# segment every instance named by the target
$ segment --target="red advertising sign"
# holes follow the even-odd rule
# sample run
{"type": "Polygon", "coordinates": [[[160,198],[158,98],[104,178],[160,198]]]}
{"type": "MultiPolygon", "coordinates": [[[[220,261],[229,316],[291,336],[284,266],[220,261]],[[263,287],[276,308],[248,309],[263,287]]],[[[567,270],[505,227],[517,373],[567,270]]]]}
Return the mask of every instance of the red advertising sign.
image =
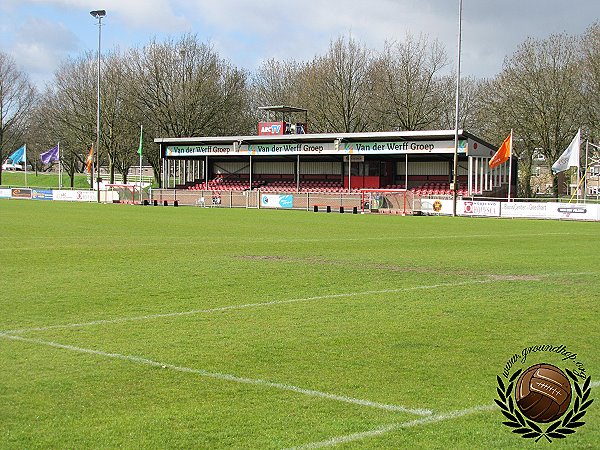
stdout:
{"type": "Polygon", "coordinates": [[[259,122],[258,131],[258,135],[281,135],[285,134],[286,126],[286,122],[259,122]]]}

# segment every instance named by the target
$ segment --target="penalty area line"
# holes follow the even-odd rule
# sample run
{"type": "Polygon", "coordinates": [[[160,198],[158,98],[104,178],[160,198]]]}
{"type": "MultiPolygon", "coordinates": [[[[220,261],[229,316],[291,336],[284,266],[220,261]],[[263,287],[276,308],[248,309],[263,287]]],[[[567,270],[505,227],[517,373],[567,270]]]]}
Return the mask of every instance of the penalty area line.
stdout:
{"type": "Polygon", "coordinates": [[[537,282],[542,281],[534,278],[544,278],[566,276],[596,275],[596,272],[578,272],[574,273],[557,273],[533,274],[529,277],[521,275],[511,276],[490,275],[484,279],[416,286],[398,288],[394,289],[376,290],[323,295],[310,297],[231,305],[205,309],[197,309],[184,311],[107,319],[103,319],[85,322],[53,325],[6,330],[0,330],[0,333],[9,334],[20,334],[29,332],[46,331],[57,329],[79,328],[91,326],[112,324],[193,315],[272,306],[340,298],[359,297],[357,296],[397,293],[431,289],[446,288],[506,281],[517,282],[537,282]]]}
{"type": "Polygon", "coordinates": [[[403,406],[383,403],[351,397],[339,395],[261,379],[242,377],[234,375],[178,366],[141,357],[107,352],[48,341],[3,333],[0,333],[0,338],[34,344],[47,346],[79,353],[126,361],[149,366],[197,375],[204,377],[243,384],[259,386],[297,393],[303,395],[368,407],[394,412],[398,412],[424,416],[433,415],[432,411],[425,409],[408,408],[403,406]]]}
{"type": "Polygon", "coordinates": [[[496,409],[497,405],[487,405],[483,406],[479,406],[466,409],[453,411],[446,413],[433,415],[419,419],[403,422],[393,423],[370,430],[332,438],[322,441],[310,443],[295,447],[290,448],[287,450],[304,450],[328,447],[356,441],[378,436],[405,428],[409,428],[427,424],[434,423],[457,418],[467,415],[482,411],[486,411],[496,409]]]}
{"type": "Polygon", "coordinates": [[[76,328],[99,325],[114,324],[125,322],[146,320],[202,314],[271,306],[316,301],[330,299],[353,297],[368,295],[374,295],[407,292],[417,290],[424,290],[460,286],[503,281],[489,278],[482,280],[470,280],[461,282],[433,284],[383,290],[374,290],[357,292],[343,293],[283,300],[276,300],[264,302],[250,303],[203,309],[138,316],[109,319],[104,319],[86,322],[65,324],[51,325],[43,327],[34,327],[0,331],[5,334],[17,334],[40,331],[47,331],[57,329],[76,328]]]}
{"type": "MultiPolygon", "coordinates": [[[[379,436],[391,432],[413,427],[455,419],[468,415],[480,412],[490,411],[497,409],[497,405],[493,404],[482,405],[465,409],[452,411],[451,412],[432,415],[418,419],[404,422],[398,422],[384,425],[374,429],[331,438],[326,440],[310,443],[286,449],[288,450],[305,450],[329,447],[379,436]]],[[[590,388],[596,388],[600,386],[600,381],[590,383],[590,388]]]]}

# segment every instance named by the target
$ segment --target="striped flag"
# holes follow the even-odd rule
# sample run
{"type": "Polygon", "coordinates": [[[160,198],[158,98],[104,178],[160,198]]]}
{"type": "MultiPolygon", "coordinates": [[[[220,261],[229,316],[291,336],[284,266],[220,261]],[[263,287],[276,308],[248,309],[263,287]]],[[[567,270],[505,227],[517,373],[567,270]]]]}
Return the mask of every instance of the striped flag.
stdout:
{"type": "Polygon", "coordinates": [[[93,163],[93,144],[90,148],[86,161],[86,166],[88,174],[89,172],[90,174],[92,169],[93,163]]]}

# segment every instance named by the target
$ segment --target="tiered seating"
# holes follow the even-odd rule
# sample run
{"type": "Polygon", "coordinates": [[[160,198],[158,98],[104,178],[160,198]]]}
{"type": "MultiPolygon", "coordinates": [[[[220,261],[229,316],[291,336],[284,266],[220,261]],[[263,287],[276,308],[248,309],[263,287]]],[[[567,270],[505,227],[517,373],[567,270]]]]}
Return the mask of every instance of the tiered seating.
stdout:
{"type": "MultiPolygon", "coordinates": [[[[327,181],[302,180],[300,183],[300,192],[345,192],[347,191],[339,182],[327,181]]],[[[297,188],[296,181],[272,181],[264,184],[260,189],[265,192],[295,192],[297,188]]]]}
{"type": "MultiPolygon", "coordinates": [[[[249,189],[249,182],[247,181],[236,179],[230,179],[222,178],[218,177],[210,180],[206,183],[204,182],[193,185],[187,188],[190,190],[200,190],[223,191],[243,191],[249,189]]],[[[254,181],[252,184],[253,188],[258,188],[264,183],[260,181],[254,181]]]]}
{"type": "MultiPolygon", "coordinates": [[[[452,195],[452,191],[450,187],[449,183],[431,182],[433,183],[426,183],[410,189],[414,194],[423,196],[426,195],[452,195]]],[[[468,187],[460,187],[457,192],[457,195],[463,196],[464,195],[468,195],[468,187]]]]}
{"type": "MultiPolygon", "coordinates": [[[[243,191],[249,189],[249,182],[245,180],[220,178],[216,178],[209,181],[195,184],[188,187],[188,190],[235,191],[243,191]]],[[[347,188],[344,188],[340,182],[332,181],[302,180],[300,184],[300,192],[309,192],[328,193],[347,192],[347,188]]],[[[253,190],[259,188],[264,192],[296,192],[297,185],[295,180],[284,180],[280,179],[271,181],[259,180],[253,181],[252,186],[253,190]]],[[[353,189],[352,192],[360,192],[360,189],[353,189]]]]}
{"type": "Polygon", "coordinates": [[[279,180],[277,181],[268,182],[261,186],[261,191],[268,192],[285,192],[296,191],[296,182],[288,180],[279,180]]]}
{"type": "Polygon", "coordinates": [[[324,193],[330,192],[334,193],[347,191],[339,182],[329,181],[315,181],[312,180],[308,181],[303,181],[301,184],[301,192],[319,192],[324,193]]]}

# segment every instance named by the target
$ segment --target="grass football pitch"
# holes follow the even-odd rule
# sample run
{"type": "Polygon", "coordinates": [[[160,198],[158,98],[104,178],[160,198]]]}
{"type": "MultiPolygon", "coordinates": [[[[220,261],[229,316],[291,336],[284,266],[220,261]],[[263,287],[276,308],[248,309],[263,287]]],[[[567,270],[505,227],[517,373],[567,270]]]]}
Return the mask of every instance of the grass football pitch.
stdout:
{"type": "MultiPolygon", "coordinates": [[[[0,200],[0,448],[463,448],[596,448],[600,440],[600,399],[589,407],[582,426],[564,439],[532,441],[511,432],[497,406],[496,379],[512,354],[532,345],[565,345],[592,376],[591,398],[599,396],[600,362],[600,223],[436,217],[404,217],[296,212],[85,204],[0,200]]],[[[531,354],[525,368],[553,355],[531,354]]]]}

